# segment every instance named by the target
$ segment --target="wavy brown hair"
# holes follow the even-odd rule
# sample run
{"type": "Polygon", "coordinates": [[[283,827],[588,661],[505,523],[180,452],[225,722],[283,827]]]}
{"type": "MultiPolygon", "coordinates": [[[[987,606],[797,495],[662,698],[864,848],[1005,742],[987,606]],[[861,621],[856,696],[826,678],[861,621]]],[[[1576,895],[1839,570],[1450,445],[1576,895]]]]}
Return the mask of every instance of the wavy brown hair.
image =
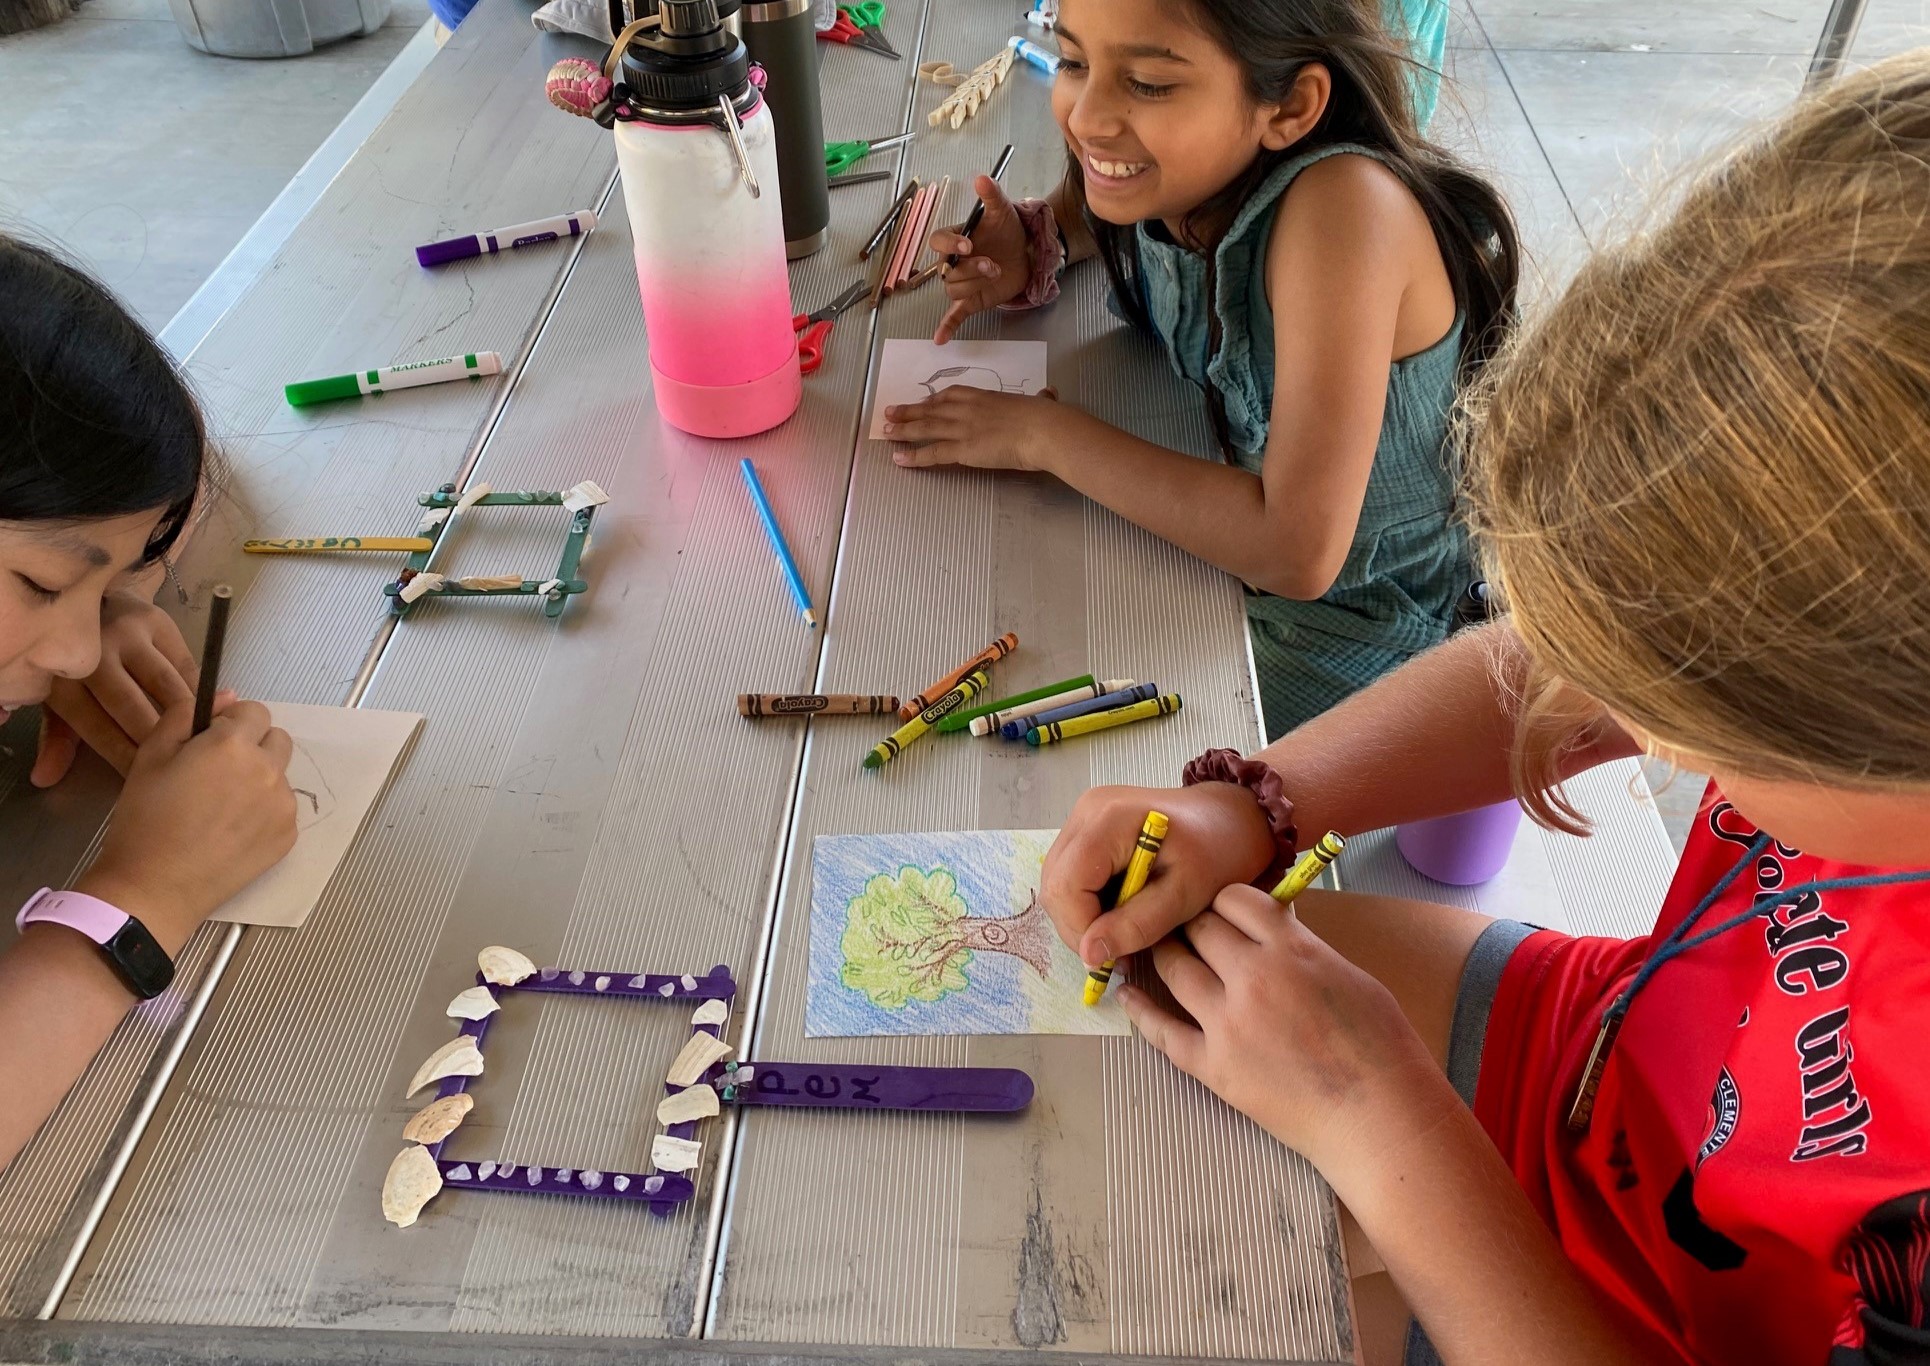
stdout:
{"type": "Polygon", "coordinates": [[[1514,777],[1525,803],[1542,822],[1574,829],[1582,820],[1553,785],[1583,694],[1635,724],[1663,751],[1717,770],[1850,788],[1889,789],[1930,783],[1930,54],[1920,52],[1885,62],[1818,95],[1705,173],[1659,227],[1589,261],[1564,297],[1488,371],[1466,407],[1467,503],[1484,555],[1534,663],[1517,742],[1514,777]]]}

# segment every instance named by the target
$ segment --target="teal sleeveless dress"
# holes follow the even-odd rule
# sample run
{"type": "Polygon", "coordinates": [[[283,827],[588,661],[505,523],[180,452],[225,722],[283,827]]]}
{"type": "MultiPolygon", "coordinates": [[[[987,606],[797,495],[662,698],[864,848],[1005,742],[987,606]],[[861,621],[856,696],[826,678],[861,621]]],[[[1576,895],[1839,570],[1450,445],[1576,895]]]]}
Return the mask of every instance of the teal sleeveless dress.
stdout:
{"type": "MultiPolygon", "coordinates": [[[[1296,601],[1249,589],[1245,600],[1255,668],[1269,741],[1299,725],[1448,635],[1459,599],[1475,577],[1467,534],[1453,516],[1455,473],[1448,439],[1464,320],[1458,315],[1448,333],[1433,346],[1390,366],[1383,423],[1354,540],[1334,586],[1317,601],[1296,601]]],[[[1294,158],[1277,168],[1244,207],[1210,261],[1169,241],[1160,224],[1141,224],[1136,234],[1137,270],[1142,303],[1177,373],[1198,385],[1223,408],[1227,457],[1257,475],[1263,466],[1274,388],[1274,317],[1266,296],[1265,255],[1277,206],[1299,172],[1327,156],[1371,151],[1342,143],[1294,158]]]]}

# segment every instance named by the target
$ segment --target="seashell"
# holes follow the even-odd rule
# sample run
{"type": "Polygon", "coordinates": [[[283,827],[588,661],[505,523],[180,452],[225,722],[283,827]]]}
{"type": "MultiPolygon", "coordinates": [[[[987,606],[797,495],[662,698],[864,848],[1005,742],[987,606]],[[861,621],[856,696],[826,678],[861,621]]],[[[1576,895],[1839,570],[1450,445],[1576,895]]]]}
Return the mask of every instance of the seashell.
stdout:
{"type": "Polygon", "coordinates": [[[673,1062],[666,1076],[666,1083],[672,1086],[685,1087],[696,1083],[711,1066],[734,1051],[733,1047],[712,1035],[700,1032],[692,1035],[673,1062]]]}
{"type": "Polygon", "coordinates": [[[726,1023],[729,1017],[729,1007],[723,1000],[711,999],[700,1004],[694,1012],[692,1018],[692,1026],[711,1025],[720,1026],[726,1023]]]}
{"type": "Polygon", "coordinates": [[[467,1035],[459,1035],[433,1053],[417,1070],[405,1094],[411,1096],[430,1083],[449,1076],[475,1076],[483,1073],[484,1063],[473,1038],[467,1035]]]}
{"type": "Polygon", "coordinates": [[[581,117],[592,117],[596,106],[609,98],[613,84],[592,61],[581,58],[566,58],[553,65],[545,80],[546,94],[552,104],[565,112],[581,117]]]}
{"type": "Polygon", "coordinates": [[[466,1091],[434,1100],[417,1112],[406,1124],[402,1134],[405,1139],[422,1144],[436,1144],[458,1128],[475,1103],[466,1091]]]}
{"type": "Polygon", "coordinates": [[[495,996],[486,986],[475,986],[465,990],[452,999],[445,1012],[448,1016],[472,1021],[482,1019],[501,1008],[495,996]]]}
{"type": "Polygon", "coordinates": [[[489,946],[480,951],[478,958],[479,969],[486,980],[499,985],[513,986],[537,972],[531,959],[516,950],[501,946],[489,946]]]}
{"type": "Polygon", "coordinates": [[[668,1096],[658,1104],[657,1113],[658,1122],[668,1127],[719,1114],[720,1104],[716,1091],[709,1085],[700,1083],[668,1096]]]}
{"type": "Polygon", "coordinates": [[[698,1142],[676,1138],[665,1134],[656,1136],[652,1145],[651,1158],[653,1165],[662,1171],[683,1172],[697,1167],[701,1161],[702,1145],[698,1142]]]}
{"type": "Polygon", "coordinates": [[[424,1147],[411,1145],[400,1152],[389,1166],[382,1189],[381,1204],[384,1218],[402,1228],[413,1225],[421,1208],[441,1190],[443,1181],[435,1160],[424,1147]]]}

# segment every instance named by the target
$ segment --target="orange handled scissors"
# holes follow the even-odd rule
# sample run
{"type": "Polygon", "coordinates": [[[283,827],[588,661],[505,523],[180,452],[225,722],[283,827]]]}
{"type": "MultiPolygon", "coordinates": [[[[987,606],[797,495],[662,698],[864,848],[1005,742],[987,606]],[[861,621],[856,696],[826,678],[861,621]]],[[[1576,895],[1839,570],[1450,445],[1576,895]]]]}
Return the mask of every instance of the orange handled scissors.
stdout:
{"type": "Polygon", "coordinates": [[[809,374],[819,369],[823,362],[825,349],[839,315],[869,294],[868,283],[861,280],[839,295],[828,305],[812,313],[796,315],[793,320],[794,331],[798,334],[798,348],[802,373],[809,374]]]}

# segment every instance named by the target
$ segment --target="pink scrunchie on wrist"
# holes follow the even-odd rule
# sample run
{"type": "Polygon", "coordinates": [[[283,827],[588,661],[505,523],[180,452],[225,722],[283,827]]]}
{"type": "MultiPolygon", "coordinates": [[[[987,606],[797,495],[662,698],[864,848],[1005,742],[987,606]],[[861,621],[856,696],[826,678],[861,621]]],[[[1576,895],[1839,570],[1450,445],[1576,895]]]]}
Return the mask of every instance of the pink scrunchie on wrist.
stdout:
{"type": "Polygon", "coordinates": [[[1245,787],[1254,797],[1267,821],[1275,847],[1274,860],[1253,885],[1270,891],[1294,863],[1297,851],[1297,833],[1292,802],[1285,795],[1283,782],[1278,772],[1262,762],[1246,759],[1233,749],[1219,748],[1208,751],[1189,762],[1182,771],[1182,786],[1188,787],[1207,782],[1223,782],[1245,787]]]}
{"type": "Polygon", "coordinates": [[[1026,290],[1016,298],[1000,306],[1001,311],[1016,312],[1038,308],[1055,300],[1060,294],[1059,276],[1066,265],[1064,245],[1051,207],[1044,199],[1026,199],[1013,205],[1026,231],[1032,270],[1026,290]]]}

